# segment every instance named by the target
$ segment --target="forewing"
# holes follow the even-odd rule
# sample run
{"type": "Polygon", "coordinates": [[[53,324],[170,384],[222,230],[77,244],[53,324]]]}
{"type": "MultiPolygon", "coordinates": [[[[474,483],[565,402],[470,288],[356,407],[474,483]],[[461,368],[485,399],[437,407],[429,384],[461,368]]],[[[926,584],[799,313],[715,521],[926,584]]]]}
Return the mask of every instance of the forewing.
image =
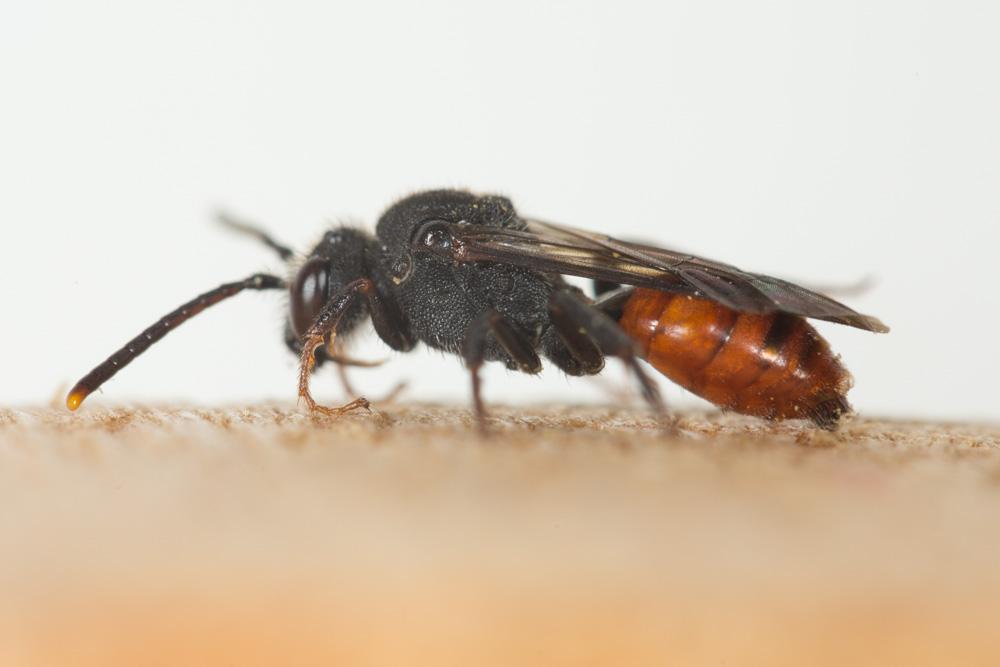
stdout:
{"type": "Polygon", "coordinates": [[[530,219],[523,229],[498,228],[461,223],[451,225],[454,257],[461,261],[492,261],[508,263],[544,272],[566,274],[706,298],[737,311],[755,313],[784,312],[804,317],[826,320],[876,332],[885,332],[889,329],[876,318],[861,314],[830,298],[789,282],[766,275],[745,272],[733,266],[688,254],[648,245],[627,242],[584,230],[530,219]]]}

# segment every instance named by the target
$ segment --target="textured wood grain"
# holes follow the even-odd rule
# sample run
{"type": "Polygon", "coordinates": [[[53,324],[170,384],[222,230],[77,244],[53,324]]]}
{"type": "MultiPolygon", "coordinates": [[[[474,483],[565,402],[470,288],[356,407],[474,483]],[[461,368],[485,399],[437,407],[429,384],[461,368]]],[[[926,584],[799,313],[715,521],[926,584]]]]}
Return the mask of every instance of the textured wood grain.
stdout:
{"type": "Polygon", "coordinates": [[[642,411],[585,408],[496,409],[493,439],[479,440],[467,410],[427,406],[390,406],[335,422],[313,419],[292,407],[169,409],[0,410],[0,665],[546,664],[996,664],[1000,659],[1000,428],[854,419],[838,434],[711,413],[683,415],[684,439],[665,439],[642,411]]]}

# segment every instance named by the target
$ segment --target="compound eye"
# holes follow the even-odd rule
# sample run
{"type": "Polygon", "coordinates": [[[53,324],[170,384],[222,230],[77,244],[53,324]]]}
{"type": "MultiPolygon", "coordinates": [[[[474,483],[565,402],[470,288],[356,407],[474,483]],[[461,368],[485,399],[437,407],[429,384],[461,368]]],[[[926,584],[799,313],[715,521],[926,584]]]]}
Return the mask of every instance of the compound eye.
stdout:
{"type": "Polygon", "coordinates": [[[292,327],[296,335],[301,338],[311,325],[329,297],[329,260],[321,258],[313,258],[306,262],[299,270],[291,286],[291,319],[292,327]]]}

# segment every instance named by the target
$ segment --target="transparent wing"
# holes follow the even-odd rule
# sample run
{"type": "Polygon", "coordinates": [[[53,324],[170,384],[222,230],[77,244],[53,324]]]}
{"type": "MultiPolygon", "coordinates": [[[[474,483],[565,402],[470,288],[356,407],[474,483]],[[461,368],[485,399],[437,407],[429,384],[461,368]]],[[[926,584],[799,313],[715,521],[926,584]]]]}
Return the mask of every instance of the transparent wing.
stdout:
{"type": "Polygon", "coordinates": [[[888,332],[888,327],[875,317],[862,314],[826,296],[775,277],[743,271],[734,266],[691,255],[653,246],[622,241],[605,235],[537,220],[527,220],[523,228],[499,228],[460,223],[450,223],[452,256],[459,261],[492,261],[509,263],[538,271],[571,275],[690,295],[712,300],[736,311],[758,313],[784,312],[804,317],[825,320],[875,332],[888,332]]]}

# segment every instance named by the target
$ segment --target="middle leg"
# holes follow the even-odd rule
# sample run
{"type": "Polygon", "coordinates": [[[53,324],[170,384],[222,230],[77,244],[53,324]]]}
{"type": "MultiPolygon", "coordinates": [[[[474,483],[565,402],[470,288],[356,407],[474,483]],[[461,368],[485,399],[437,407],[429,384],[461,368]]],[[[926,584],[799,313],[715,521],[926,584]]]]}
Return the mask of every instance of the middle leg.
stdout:
{"type": "Polygon", "coordinates": [[[494,310],[488,310],[471,324],[463,345],[463,357],[472,377],[472,387],[474,404],[478,423],[481,432],[486,433],[486,414],[481,395],[481,381],[479,371],[485,360],[486,350],[490,335],[496,340],[522,372],[533,374],[539,373],[542,367],[540,359],[525,335],[499,313],[494,310]]]}
{"type": "MultiPolygon", "coordinates": [[[[343,354],[338,345],[334,344],[333,349],[327,350],[327,358],[334,363],[338,377],[343,388],[347,395],[353,396],[358,393],[349,379],[347,371],[347,367],[372,368],[379,367],[387,363],[388,359],[369,361],[356,359],[343,354]]],[[[373,400],[379,403],[392,401],[407,388],[408,382],[403,380],[396,383],[394,387],[384,396],[373,400]]]]}

